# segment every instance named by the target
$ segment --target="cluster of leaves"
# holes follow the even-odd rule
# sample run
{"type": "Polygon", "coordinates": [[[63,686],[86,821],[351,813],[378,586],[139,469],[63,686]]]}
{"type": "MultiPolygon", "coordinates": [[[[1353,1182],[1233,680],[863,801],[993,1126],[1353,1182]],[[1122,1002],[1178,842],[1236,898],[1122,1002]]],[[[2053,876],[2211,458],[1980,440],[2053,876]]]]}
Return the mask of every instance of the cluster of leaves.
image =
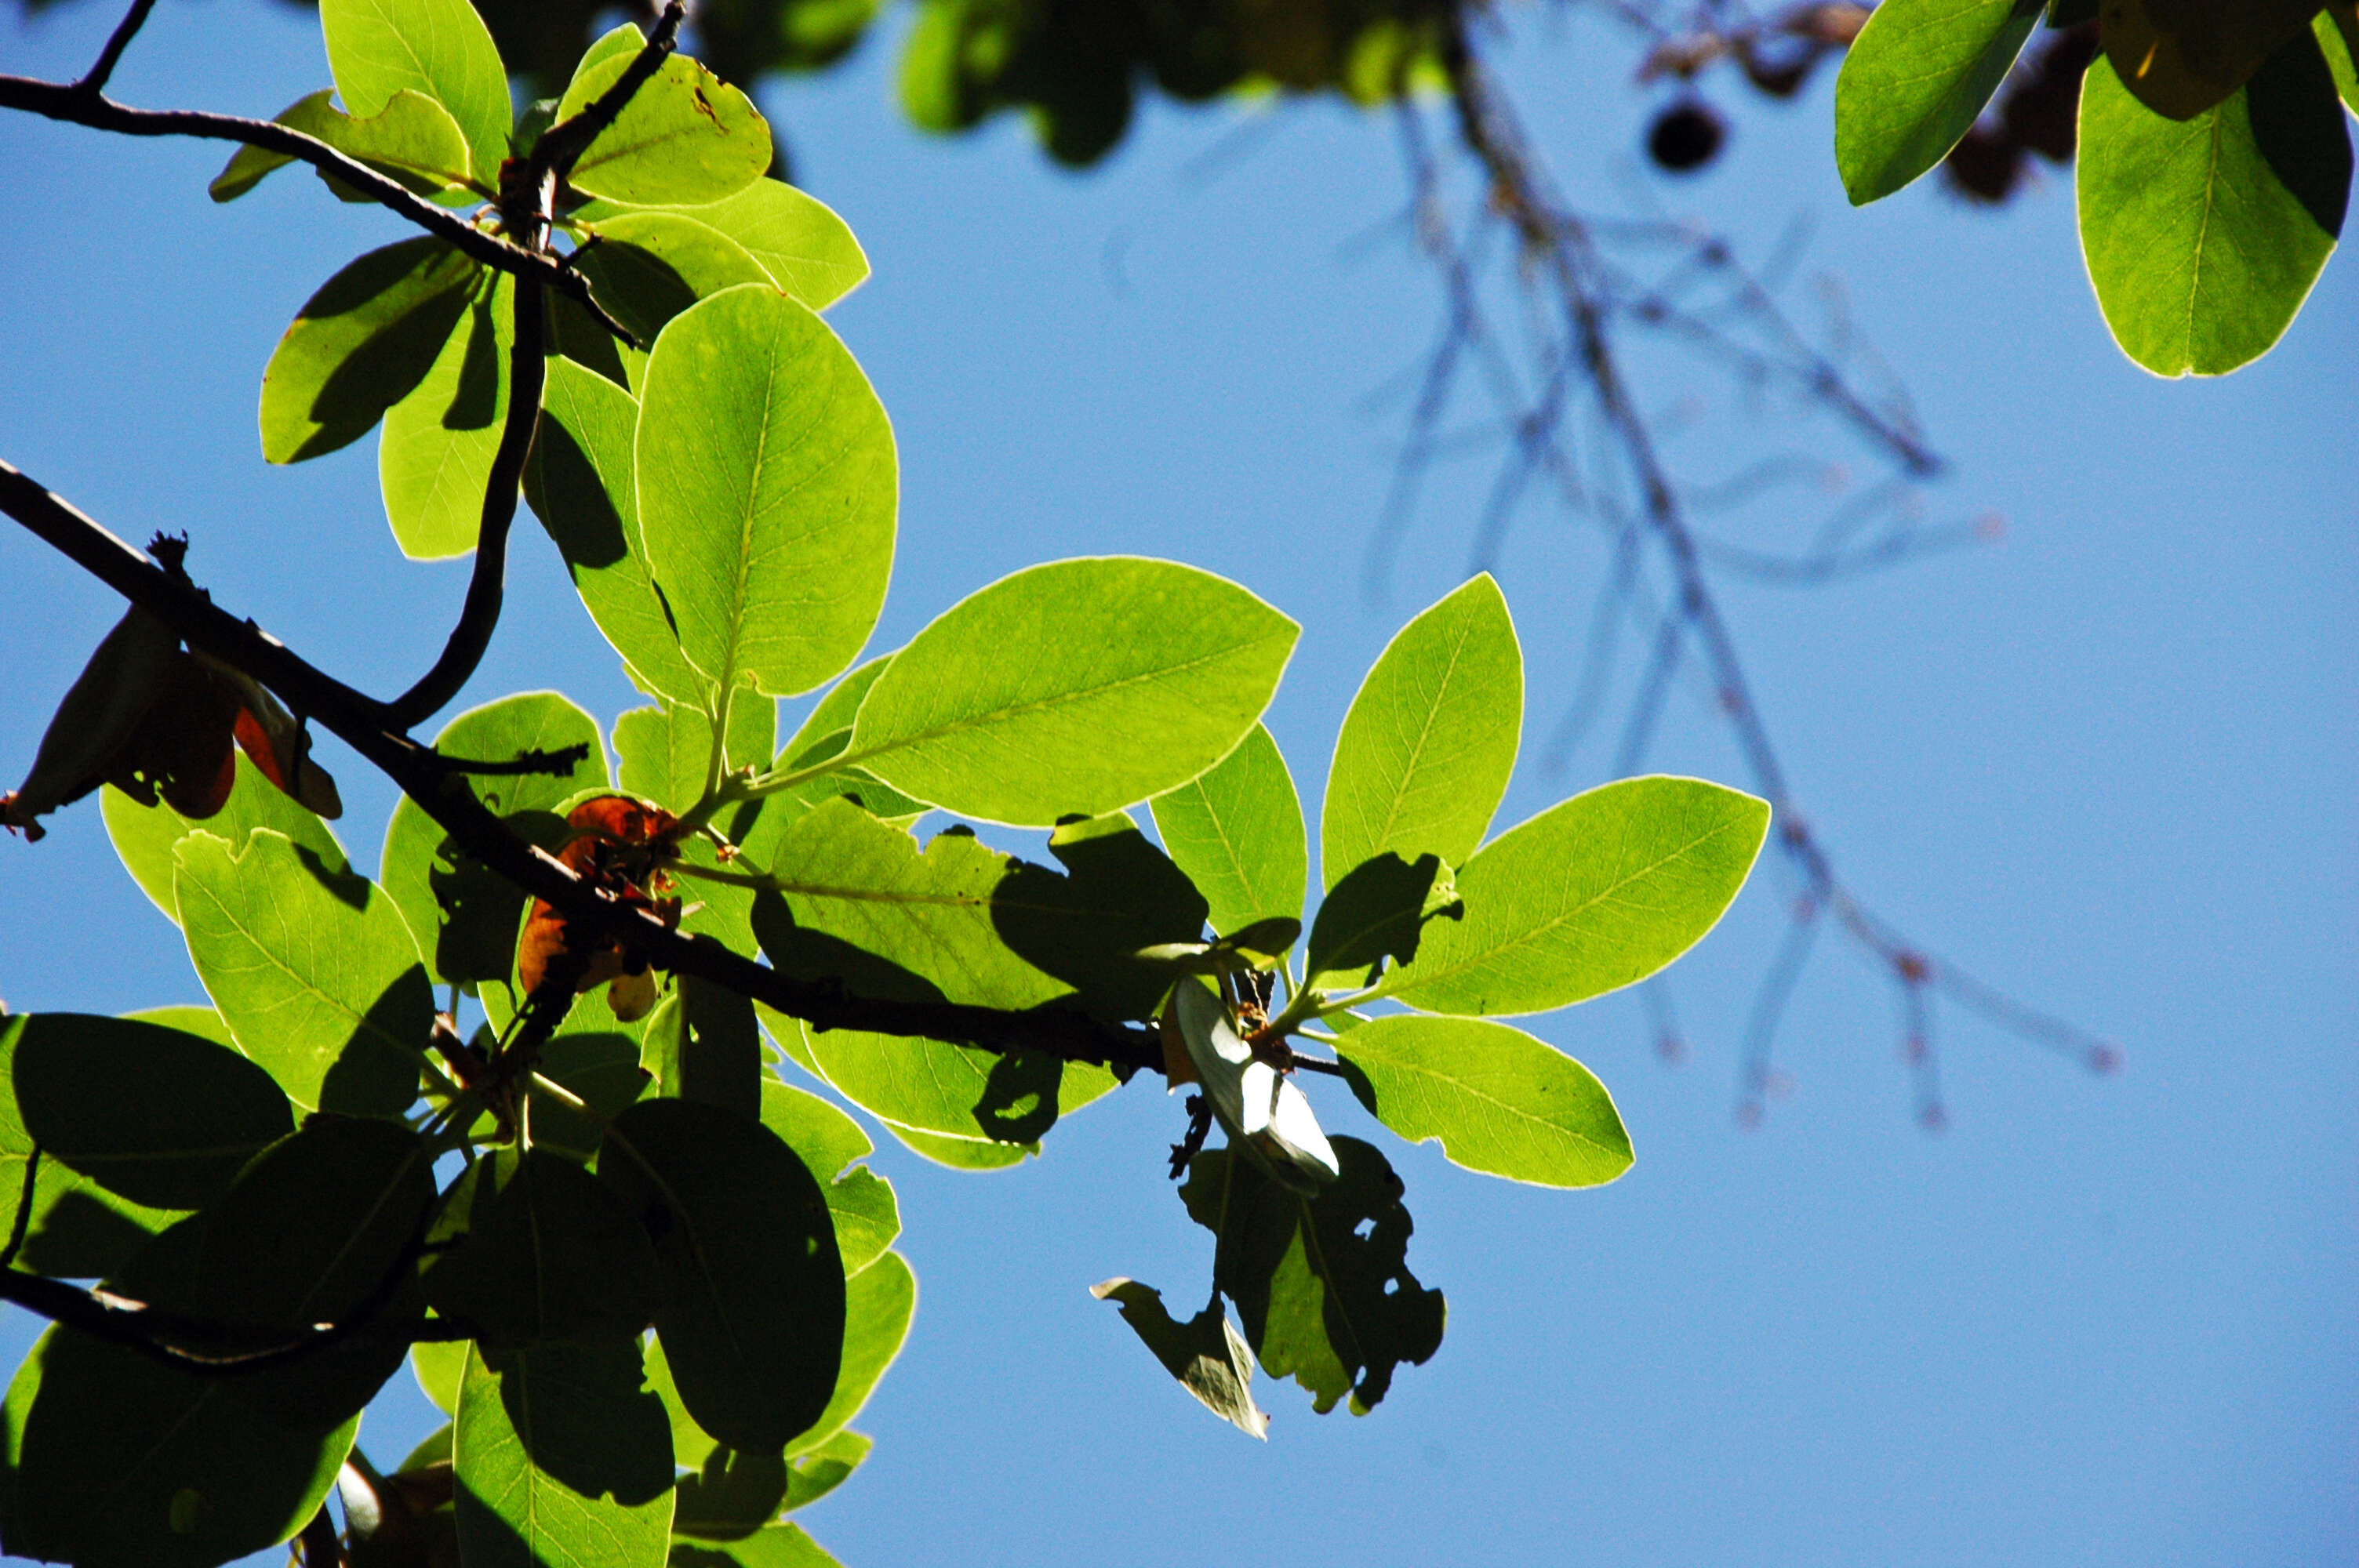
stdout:
{"type": "Polygon", "coordinates": [[[2268,351],[2289,326],[2338,241],[2348,203],[2354,159],[2343,108],[2359,114],[2359,83],[2351,62],[2359,45],[2359,12],[2340,0],[1886,0],[1858,37],[1837,85],[1836,158],[1854,202],[1879,200],[1924,174],[1966,138],[2042,18],[2050,28],[2096,27],[2102,56],[2088,67],[2079,97],[2077,197],[2083,254],[2105,319],[2125,353],[2157,375],[2226,373],[2268,351]]]}
{"type": "MultiPolygon", "coordinates": [[[[265,455],[299,461],[382,428],[379,468],[394,534],[414,557],[454,554],[521,486],[647,705],[601,727],[557,693],[520,693],[461,714],[435,740],[448,781],[601,900],[597,918],[527,897],[424,791],[397,806],[375,880],[355,871],[291,750],[229,757],[226,790],[150,792],[107,758],[77,758],[79,787],[114,778],[103,812],[125,867],[181,933],[211,1006],[9,1018],[0,1029],[0,1294],[59,1319],[18,1369],[0,1415],[0,1545],[74,1564],[213,1564],[323,1527],[336,1488],[352,1563],[766,1566],[829,1561],[788,1515],[842,1481],[870,1447],[849,1425],[901,1346],[917,1302],[892,1187],[862,1163],[873,1143],[838,1100],[943,1166],[988,1171],[1035,1154],[1053,1125],[1136,1073],[1147,1023],[1187,1037],[1165,1070],[1201,1080],[1230,1138],[1208,1152],[1203,1110],[1175,1155],[1188,1212],[1215,1236],[1212,1301],[1184,1324],[1133,1281],[1100,1286],[1186,1389],[1256,1435],[1256,1366],[1364,1412],[1440,1341],[1442,1298],[1408,1273],[1403,1184],[1374,1145],[1320,1133],[1295,1069],[1322,1067],[1386,1128],[1470,1169],[1562,1188],[1612,1181],[1633,1158],[1611,1096],[1582,1065],[1506,1022],[1643,979],[1700,940],[1735,896],[1765,842],[1766,803],[1695,779],[1625,779],[1491,836],[1522,730],[1523,662],[1503,595],[1478,576],[1408,624],[1352,703],[1324,790],[1317,903],[1298,791],[1262,719],[1301,629],[1240,586],[1171,561],[1088,557],[1030,568],[972,594],[894,652],[862,661],[891,575],[898,481],[891,426],[857,362],[816,312],[865,276],[858,245],[827,209],[767,178],[769,134],[743,95],[626,26],[592,45],[560,97],[508,115],[504,62],[466,0],[324,0],[333,87],[280,117],[370,168],[530,245],[551,225],[621,335],[579,304],[553,305],[540,357],[525,286],[432,235],[364,255],[311,297],[272,357],[261,397],[265,455]],[[817,1028],[739,989],[663,969],[615,925],[621,909],[767,966],[879,1025],[817,1028]],[[388,1472],[354,1447],[362,1409],[406,1359],[451,1422],[388,1472]],[[516,188],[543,140],[588,126],[538,221],[516,188]],[[922,1017],[1047,1021],[1032,1048],[906,1023],[922,1017]],[[1055,870],[987,846],[972,824],[1044,830],[1055,870]],[[1280,1162],[1241,1085],[1287,1100],[1280,1162]],[[777,699],[818,694],[782,743],[777,699]],[[520,475],[499,462],[518,429],[533,441],[520,475]],[[911,827],[933,811],[959,818],[921,844],[911,827]]],[[[110,694],[146,724],[153,696],[120,692],[103,647],[40,752],[110,694]]],[[[212,188],[229,200],[281,161],[248,148],[212,188]]],[[[160,662],[197,656],[141,622],[160,662]]]]}

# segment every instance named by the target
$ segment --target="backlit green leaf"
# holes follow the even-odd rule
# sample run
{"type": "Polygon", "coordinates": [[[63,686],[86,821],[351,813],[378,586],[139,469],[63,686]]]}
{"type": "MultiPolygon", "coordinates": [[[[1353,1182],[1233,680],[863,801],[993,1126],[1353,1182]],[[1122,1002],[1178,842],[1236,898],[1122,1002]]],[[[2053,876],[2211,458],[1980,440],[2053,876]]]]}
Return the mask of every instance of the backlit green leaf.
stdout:
{"type": "Polygon", "coordinates": [[[1347,1065],[1352,1088],[1368,1110],[1391,1130],[1411,1142],[1439,1141],[1451,1162],[1469,1169],[1549,1186],[1579,1188],[1614,1180],[1633,1163],[1629,1140],[1608,1091],[1585,1066],[1520,1030],[1484,1020],[1388,1015],[1373,1021],[1343,1036],[1335,1049],[1347,1065]]]}
{"type": "Polygon", "coordinates": [[[846,762],[862,764],[908,795],[970,816],[1023,826],[1050,826],[1067,815],[1098,816],[1171,790],[1206,771],[1245,738],[1271,697],[1299,631],[1296,623],[1238,586],[1191,568],[1147,558],[1110,557],[1052,562],[1009,576],[952,607],[897,654],[862,703],[846,762]]]}
{"type": "MultiPolygon", "coordinates": [[[[774,290],[769,273],[736,242],[693,216],[696,211],[611,211],[590,224],[598,242],[579,251],[579,265],[602,304],[644,344],[652,344],[670,320],[700,300],[734,287],[753,283],[774,290]]],[[[612,367],[592,362],[592,367],[609,373],[612,367]]],[[[629,375],[630,359],[617,359],[629,375]]],[[[592,339],[592,345],[603,358],[603,347],[592,339]]],[[[570,353],[574,346],[570,336],[565,344],[570,353]]]]}
{"type": "Polygon", "coordinates": [[[2268,351],[2296,316],[2340,234],[2353,164],[2347,129],[2317,39],[2306,30],[2282,48],[2238,92],[2184,123],[2164,119],[2133,98],[2107,61],[2092,64],[2082,87],[2077,182],[2081,232],[2089,274],[2114,340],[2133,361],[2159,376],[2225,373],[2268,351]]]}
{"type": "Polygon", "coordinates": [[[2253,76],[2267,59],[2288,38],[2305,30],[2321,0],[2112,0],[2102,7],[2104,47],[2123,85],[2154,113],[2176,120],[2187,120],[2222,103],[2253,76]]]}
{"type": "Polygon", "coordinates": [[[644,1387],[638,1346],[629,1342],[619,1346],[549,1346],[487,1357],[480,1349],[469,1356],[454,1427],[452,1459],[460,1551],[470,1568],[659,1568],[668,1555],[674,1467],[664,1407],[644,1387]]]}
{"type": "MultiPolygon", "coordinates": [[[[712,748],[712,723],[701,710],[674,703],[630,710],[618,717],[614,729],[614,749],[620,763],[618,787],[679,813],[686,812],[703,798],[712,748]]],[[[724,773],[749,767],[758,770],[768,766],[775,742],[776,704],[749,691],[739,691],[732,703],[728,739],[720,770],[724,773]]]]}
{"type": "MultiPolygon", "coordinates": [[[[95,1279],[114,1273],[178,1217],[172,1212],[133,1204],[45,1153],[36,1172],[24,1243],[16,1260],[19,1267],[57,1277],[95,1279]]],[[[9,1067],[16,1044],[38,1015],[0,1016],[0,1219],[6,1227],[0,1235],[11,1234],[26,1199],[25,1174],[36,1147],[24,1124],[9,1067]]]]}
{"type": "Polygon", "coordinates": [[[1423,1011],[1466,1015],[1518,1015],[1568,1005],[1642,979],[1671,962],[1709,932],[1743,885],[1766,838],[1770,811],[1766,801],[1701,781],[1666,776],[1623,780],[1586,792],[1528,820],[1483,848],[1456,875],[1463,916],[1426,922],[1416,957],[1386,977],[1383,991],[1423,1011]]]}
{"type": "MultiPolygon", "coordinates": [[[[486,981],[506,984],[512,973],[524,894],[451,843],[441,827],[406,796],[395,806],[381,861],[385,889],[406,916],[433,977],[473,989],[486,981]]],[[[570,832],[555,808],[571,796],[610,782],[598,722],[559,693],[542,692],[512,695],[460,714],[435,737],[438,752],[471,762],[509,762],[536,752],[547,757],[578,748],[578,757],[563,772],[465,775],[472,793],[525,838],[554,852],[570,832]]]]}
{"type": "Polygon", "coordinates": [[[409,1357],[416,1380],[429,1401],[447,1415],[455,1415],[470,1347],[467,1340],[421,1341],[410,1346],[409,1357]]]}
{"type": "Polygon", "coordinates": [[[483,280],[484,269],[443,240],[420,236],[368,253],[344,266],[308,300],[276,348],[265,373],[258,416],[265,460],[284,464],[319,456],[357,440],[429,378],[483,280]]]}
{"type": "Polygon", "coordinates": [[[810,309],[766,286],[730,289],[689,309],[666,329],[650,360],[636,449],[641,525],[655,578],[663,585],[689,661],[717,682],[781,697],[809,689],[847,667],[874,626],[890,573],[897,495],[892,432],[873,390],[844,346],[810,309]]]}
{"type": "Polygon", "coordinates": [[[526,496],[557,546],[590,615],[625,662],[634,682],[655,695],[701,708],[710,687],[682,655],[668,608],[648,568],[638,525],[634,448],[639,405],[625,389],[567,359],[553,357],[548,361],[543,415],[525,479],[526,496]]]}
{"type": "Polygon", "coordinates": [[[1092,1294],[1101,1300],[1114,1299],[1126,1322],[1173,1378],[1212,1412],[1253,1436],[1266,1440],[1268,1419],[1256,1405],[1250,1390],[1256,1366],[1251,1350],[1217,1298],[1187,1323],[1173,1318],[1162,1303],[1160,1292],[1134,1280],[1116,1277],[1092,1287],[1092,1294]]]}
{"type": "Polygon", "coordinates": [[[640,1061],[655,1079],[656,1094],[716,1106],[750,1119],[758,1118],[763,1071],[758,1026],[750,1000],[697,977],[681,975],[673,991],[648,1015],[640,1061]]]}
{"type": "Polygon", "coordinates": [[[414,89],[445,107],[466,136],[474,179],[485,189],[497,189],[499,165],[506,156],[513,116],[506,70],[486,27],[469,0],[321,0],[321,18],[336,87],[351,114],[365,118],[379,114],[399,90],[414,89]]]}
{"type": "Polygon", "coordinates": [[[646,1234],[608,1187],[567,1157],[536,1149],[520,1154],[512,1150],[496,1150],[477,1160],[452,1195],[436,1231],[457,1238],[427,1270],[423,1284],[429,1300],[441,1315],[467,1320],[479,1327],[478,1343],[495,1350],[564,1340],[635,1342],[654,1320],[658,1265],[646,1234]]]}
{"type": "Polygon", "coordinates": [[[1412,620],[1389,643],[1363,683],[1340,732],[1327,785],[1321,824],[1322,874],[1331,889],[1356,866],[1389,850],[1411,860],[1430,850],[1448,867],[1462,863],[1480,844],[1512,773],[1519,743],[1522,711],[1522,659],[1507,606],[1495,581],[1484,572],[1412,620]]]}
{"type": "Polygon", "coordinates": [[[656,1098],[637,1103],[616,1118],[599,1156],[599,1173],[649,1230],[660,1264],[661,1290],[656,1325],[683,1401],[699,1426],[734,1448],[775,1452],[821,1418],[842,1358],[845,1283],[823,1193],[803,1162],[773,1131],[701,1102],[656,1098]]]}
{"type": "Polygon", "coordinates": [[[917,1303],[917,1281],[902,1255],[888,1250],[847,1282],[845,1317],[840,1374],[822,1414],[785,1450],[790,1457],[811,1452],[827,1443],[858,1415],[905,1344],[917,1303]]]}
{"type": "Polygon", "coordinates": [[[403,553],[414,559],[434,559],[466,554],[476,546],[488,483],[508,403],[508,361],[514,334],[513,283],[507,275],[477,270],[481,281],[421,382],[385,413],[379,454],[379,480],[389,521],[403,553]]]}
{"type": "Polygon", "coordinates": [[[847,1277],[858,1273],[890,1246],[901,1231],[897,1203],[891,1184],[864,1165],[854,1164],[873,1152],[873,1143],[851,1118],[821,1098],[766,1077],[761,1087],[761,1120],[796,1151],[823,1189],[833,1222],[839,1251],[847,1277]]]}
{"type": "MultiPolygon", "coordinates": [[[[51,1328],[20,1366],[7,1400],[8,1510],[1,1523],[11,1556],[37,1556],[99,1568],[209,1568],[288,1540],[315,1514],[352,1445],[357,1418],[321,1433],[277,1422],[234,1393],[235,1382],[167,1367],[129,1348],[51,1328]]],[[[191,1218],[155,1239],[109,1283],[132,1299],[189,1306],[201,1221],[191,1218]]]]}
{"type": "Polygon", "coordinates": [[[159,797],[156,806],[147,806],[111,786],[103,791],[102,812],[113,845],[127,871],[158,909],[178,925],[179,914],[174,888],[174,847],[190,832],[201,831],[242,844],[255,827],[272,828],[312,854],[332,873],[350,871],[349,859],[327,824],[268,781],[242,752],[235,758],[236,782],[221,813],[201,820],[183,816],[159,797]]]}
{"type": "Polygon", "coordinates": [[[16,1033],[8,1067],[23,1126],[43,1153],[137,1205],[170,1209],[198,1209],[222,1195],[253,1155],[294,1130],[287,1098],[262,1069],[224,1045],[155,1023],[67,1013],[44,1013],[28,1017],[16,1033]]]}
{"type": "Polygon", "coordinates": [[[1873,11],[1848,52],[1836,84],[1836,164],[1853,204],[1875,201],[1907,186],[1939,163],[1969,130],[2006,76],[2039,18],[2045,0],[1887,0],[1873,11]]]}
{"type": "Polygon", "coordinates": [[[782,291],[815,310],[824,310],[867,278],[868,260],[848,226],[832,209],[795,187],[764,178],[721,201],[690,209],[686,213],[730,238],[750,254],[782,291]]]}
{"type": "Polygon", "coordinates": [[[1040,1153],[1038,1142],[1013,1142],[956,1137],[908,1128],[880,1119],[880,1124],[898,1141],[928,1161],[950,1169],[970,1172],[985,1172],[1010,1169],[1040,1153]]]}
{"type": "Polygon", "coordinates": [[[1216,933],[1228,935],[1262,918],[1300,915],[1307,885],[1307,842],[1300,805],[1285,762],[1267,730],[1257,723],[1233,752],[1202,775],[1151,801],[1154,820],[1168,854],[1207,901],[1209,922],[1216,933]]]}
{"type": "Polygon", "coordinates": [[[1406,1247],[1415,1227],[1402,1201],[1403,1185],[1381,1153],[1361,1140],[1340,1136],[1332,1140],[1341,1174],[1314,1198],[1301,1196],[1225,1149],[1197,1155],[1180,1194],[1192,1219],[1216,1234],[1214,1281],[1236,1308],[1246,1337],[1264,1370],[1279,1379],[1292,1377],[1314,1396],[1314,1408],[1323,1414],[1348,1395],[1353,1414],[1364,1414],[1385,1397],[1398,1364],[1423,1364],[1440,1345],[1446,1313],[1441,1292],[1422,1286],[1406,1264],[1406,1247]]]}
{"type": "MultiPolygon", "coordinates": [[[[469,182],[470,153],[461,129],[442,104],[413,89],[397,91],[379,114],[364,120],[348,115],[332,104],[329,90],[311,93],[274,117],[277,123],[306,134],[401,182],[415,192],[430,196],[469,182]]],[[[227,202],[252,189],[265,176],[295,160],[282,154],[250,146],[242,147],[208,189],[213,201],[227,202]]],[[[321,176],[340,198],[353,200],[374,200],[325,175],[321,176]]]]}
{"type": "Polygon", "coordinates": [[[2329,5],[2313,18],[2313,32],[2329,66],[2337,92],[2347,111],[2359,116],[2359,69],[2354,69],[2359,56],[2359,7],[2347,3],[2329,5]]]}
{"type": "MultiPolygon", "coordinates": [[[[585,193],[639,205],[695,205],[717,201],[755,182],[770,166],[773,148],[768,126],[748,98],[696,61],[673,53],[638,88],[612,123],[592,140],[568,177],[572,187],[585,193]]],[[[585,64],[568,87],[558,111],[560,123],[582,111],[617,82],[631,64],[631,56],[618,52],[585,64]]]]}
{"type": "Polygon", "coordinates": [[[798,1524],[784,1522],[768,1526],[742,1540],[726,1542],[683,1541],[673,1544],[669,1568],[842,1568],[837,1560],[819,1546],[798,1524]]]}
{"type": "Polygon", "coordinates": [[[238,849],[202,832],[185,838],[177,848],[176,895],[191,959],[241,1052],[265,1068],[298,1106],[360,1116],[397,1114],[414,1100],[434,1010],[430,988],[408,927],[386,892],[361,877],[330,871],[281,834],[257,827],[238,849]]]}

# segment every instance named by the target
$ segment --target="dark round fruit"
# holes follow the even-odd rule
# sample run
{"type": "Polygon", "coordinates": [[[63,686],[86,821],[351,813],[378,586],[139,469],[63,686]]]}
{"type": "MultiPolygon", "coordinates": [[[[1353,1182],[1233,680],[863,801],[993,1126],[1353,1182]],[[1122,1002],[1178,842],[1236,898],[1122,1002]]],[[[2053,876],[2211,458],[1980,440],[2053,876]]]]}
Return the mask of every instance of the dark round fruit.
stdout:
{"type": "Polygon", "coordinates": [[[1692,172],[1712,161],[1725,142],[1726,125],[1713,111],[1701,103],[1690,100],[1669,106],[1657,117],[1647,135],[1648,155],[1658,166],[1673,172],[1692,172]]]}

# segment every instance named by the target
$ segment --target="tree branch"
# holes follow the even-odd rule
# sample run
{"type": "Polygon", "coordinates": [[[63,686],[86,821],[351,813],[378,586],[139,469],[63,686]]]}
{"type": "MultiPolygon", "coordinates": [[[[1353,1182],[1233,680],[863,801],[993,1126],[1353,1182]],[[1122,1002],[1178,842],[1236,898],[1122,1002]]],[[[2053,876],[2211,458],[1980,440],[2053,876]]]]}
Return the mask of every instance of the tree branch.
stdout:
{"type": "Polygon", "coordinates": [[[144,25],[154,6],[155,0],[135,0],[130,9],[110,37],[91,70],[74,84],[74,90],[95,97],[101,93],[130,42],[144,25]]]}
{"type": "Polygon", "coordinates": [[[824,1031],[838,1029],[948,1041],[1002,1054],[1037,1053],[1065,1061],[1109,1065],[1120,1073],[1163,1068],[1159,1041],[1147,1030],[1109,1024],[1056,1006],[1020,1011],[955,1003],[888,1000],[849,994],[839,981],[793,979],[705,935],[688,935],[584,884],[555,858],[515,836],[430,750],[389,726],[390,709],[321,671],[250,622],[239,620],[6,462],[0,462],[0,509],[128,600],[150,611],[194,646],[245,672],[352,746],[440,824],[461,849],[532,897],[540,898],[587,929],[619,933],[658,968],[706,979],[824,1031]]]}
{"type": "Polygon", "coordinates": [[[614,85],[575,114],[549,128],[538,140],[528,159],[529,178],[535,185],[549,176],[562,181],[598,135],[613,124],[624,108],[676,49],[677,33],[686,15],[686,0],[669,0],[644,46],[614,85]]]}
{"type": "Polygon", "coordinates": [[[553,290],[584,308],[612,335],[634,347],[644,347],[592,297],[587,277],[564,265],[561,258],[518,244],[472,223],[456,211],[432,204],[389,178],[310,135],[274,122],[196,111],[149,111],[127,107],[83,87],[0,74],[0,106],[119,134],[153,137],[184,135],[257,146],[308,164],[350,186],[484,265],[553,290]]]}

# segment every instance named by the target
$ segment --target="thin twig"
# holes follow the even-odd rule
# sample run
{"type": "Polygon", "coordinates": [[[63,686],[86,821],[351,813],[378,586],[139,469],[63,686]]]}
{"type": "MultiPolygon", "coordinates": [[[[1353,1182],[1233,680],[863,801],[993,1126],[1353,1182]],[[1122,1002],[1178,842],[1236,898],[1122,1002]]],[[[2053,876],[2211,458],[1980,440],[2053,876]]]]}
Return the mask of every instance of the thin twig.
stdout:
{"type": "Polygon", "coordinates": [[[676,48],[677,35],[687,13],[684,0],[669,0],[645,44],[612,87],[574,114],[550,127],[537,142],[528,160],[526,178],[536,186],[549,176],[562,181],[598,135],[611,125],[638,91],[652,77],[676,48]]]}
{"type": "Polygon", "coordinates": [[[98,59],[88,72],[73,84],[74,90],[95,97],[102,92],[132,39],[143,27],[153,8],[156,0],[135,0],[126,15],[110,36],[98,59]]]}
{"type": "Polygon", "coordinates": [[[0,108],[20,110],[60,121],[136,136],[187,136],[249,145],[307,163],[359,191],[486,265],[552,289],[587,309],[600,325],[625,344],[643,346],[592,297],[587,277],[564,267],[558,257],[521,246],[411,192],[397,182],[310,135],[274,122],[196,111],[151,111],[131,108],[74,85],[0,74],[0,108]]]}
{"type": "Polygon", "coordinates": [[[17,1207],[5,1249],[0,1249],[0,1271],[11,1268],[26,1239],[35,1203],[41,1155],[39,1145],[34,1145],[28,1153],[17,1207]]]}
{"type": "Polygon", "coordinates": [[[553,750],[529,748],[505,761],[481,761],[456,758],[437,751],[430,753],[438,764],[449,771],[473,777],[517,776],[539,776],[564,777],[588,758],[592,750],[591,742],[582,742],[553,750]]]}

